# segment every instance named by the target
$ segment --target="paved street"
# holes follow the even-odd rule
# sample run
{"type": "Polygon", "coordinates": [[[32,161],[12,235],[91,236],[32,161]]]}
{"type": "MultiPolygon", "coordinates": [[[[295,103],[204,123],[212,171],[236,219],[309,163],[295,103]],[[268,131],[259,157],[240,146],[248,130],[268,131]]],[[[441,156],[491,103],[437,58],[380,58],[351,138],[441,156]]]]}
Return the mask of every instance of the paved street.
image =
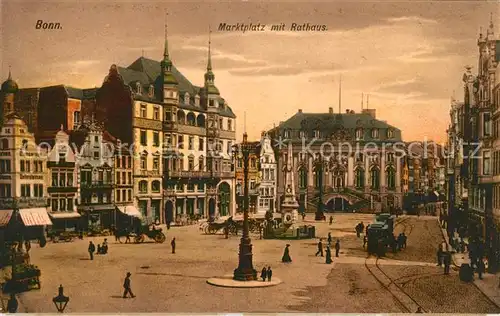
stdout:
{"type": "MultiPolygon", "coordinates": [[[[274,240],[259,240],[257,235],[253,237],[255,267],[259,271],[263,265],[271,265],[275,276],[283,280],[282,284],[274,287],[253,289],[235,289],[214,287],[207,284],[206,278],[230,274],[237,265],[238,236],[227,240],[221,235],[206,235],[199,231],[197,226],[173,227],[167,234],[167,241],[163,244],[148,243],[140,244],[120,244],[109,238],[110,244],[109,255],[97,255],[94,261],[89,261],[87,251],[88,239],[69,243],[48,244],[44,249],[32,246],[32,262],[42,269],[42,289],[22,294],[20,301],[24,312],[56,312],[51,298],[56,295],[59,284],[64,284],[66,295],[71,296],[66,312],[290,312],[294,311],[313,312],[401,312],[405,311],[386,289],[370,274],[365,266],[366,253],[362,249],[362,239],[355,238],[354,227],[361,219],[366,224],[372,220],[372,215],[335,215],[335,224],[330,226],[326,223],[317,224],[318,235],[326,237],[328,231],[341,240],[341,258],[334,258],[334,265],[324,265],[324,258],[314,257],[317,240],[284,241],[274,240]],[[123,279],[128,270],[132,273],[132,289],[137,298],[121,299],[123,279]],[[286,265],[280,262],[285,243],[290,243],[293,263],[286,265]],[[170,241],[175,235],[177,242],[176,254],[171,254],[170,241]]],[[[459,282],[457,271],[448,276],[442,275],[442,269],[435,266],[434,255],[437,243],[443,239],[435,217],[404,217],[399,219],[402,223],[396,226],[396,231],[405,230],[409,236],[407,249],[380,261],[380,268],[427,311],[462,313],[498,313],[500,310],[472,285],[459,282]]],[[[93,238],[96,244],[102,242],[103,238],[93,238]]]]}

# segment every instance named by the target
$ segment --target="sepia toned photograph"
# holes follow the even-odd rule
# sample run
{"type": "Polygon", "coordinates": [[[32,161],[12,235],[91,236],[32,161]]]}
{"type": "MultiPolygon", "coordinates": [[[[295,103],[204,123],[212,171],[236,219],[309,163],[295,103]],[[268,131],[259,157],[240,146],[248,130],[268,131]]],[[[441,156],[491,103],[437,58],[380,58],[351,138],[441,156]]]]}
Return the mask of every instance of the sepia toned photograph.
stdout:
{"type": "Polygon", "coordinates": [[[0,313],[207,313],[356,313],[386,314],[399,313],[500,314],[500,1],[274,1],[0,0],[0,313]]]}

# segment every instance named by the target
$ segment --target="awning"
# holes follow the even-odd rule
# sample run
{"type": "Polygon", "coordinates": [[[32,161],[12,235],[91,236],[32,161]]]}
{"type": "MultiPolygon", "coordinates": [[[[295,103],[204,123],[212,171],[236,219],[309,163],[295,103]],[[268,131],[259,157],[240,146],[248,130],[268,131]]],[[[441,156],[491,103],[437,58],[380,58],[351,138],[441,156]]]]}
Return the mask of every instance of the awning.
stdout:
{"type": "Polygon", "coordinates": [[[126,215],[139,218],[142,218],[142,214],[141,213],[136,207],[132,205],[127,205],[129,206],[119,206],[118,208],[120,211],[121,212],[126,215]]]}
{"type": "Polygon", "coordinates": [[[19,212],[22,220],[25,226],[37,226],[52,225],[52,223],[45,208],[33,208],[31,209],[20,209],[19,212]]]}
{"type": "Polygon", "coordinates": [[[13,210],[0,210],[0,227],[2,227],[6,226],[9,222],[12,216],[13,210]]]}
{"type": "Polygon", "coordinates": [[[49,216],[54,219],[65,219],[76,218],[80,218],[81,216],[79,213],[75,212],[52,212],[54,213],[49,213],[49,216]]]}

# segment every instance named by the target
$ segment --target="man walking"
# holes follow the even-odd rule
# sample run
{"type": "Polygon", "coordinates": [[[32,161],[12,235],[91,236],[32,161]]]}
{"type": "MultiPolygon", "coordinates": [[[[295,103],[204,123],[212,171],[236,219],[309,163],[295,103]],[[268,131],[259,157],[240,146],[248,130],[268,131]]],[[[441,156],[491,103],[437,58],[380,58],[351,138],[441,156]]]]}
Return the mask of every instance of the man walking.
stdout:
{"type": "Polygon", "coordinates": [[[172,252],[172,254],[176,254],[175,253],[176,242],[175,237],[174,237],[171,242],[172,252]]]}
{"type": "Polygon", "coordinates": [[[317,245],[318,246],[318,250],[315,255],[316,256],[320,255],[319,254],[323,257],[324,256],[323,253],[323,248],[322,239],[320,239],[317,245]]]}
{"type": "Polygon", "coordinates": [[[340,246],[340,242],[338,238],[335,244],[335,249],[336,257],[339,257],[340,246]]]}
{"type": "Polygon", "coordinates": [[[272,270],[270,266],[268,266],[267,271],[267,278],[268,282],[271,282],[272,274],[272,270]]]}
{"type": "Polygon", "coordinates": [[[333,221],[333,216],[330,216],[329,219],[329,225],[332,225],[333,221]]]}
{"type": "Polygon", "coordinates": [[[131,282],[130,278],[131,274],[130,272],[127,272],[126,278],[125,278],[123,286],[124,288],[123,298],[127,298],[127,294],[131,294],[129,295],[133,298],[136,296],[132,293],[131,288],[131,282]]]}
{"type": "Polygon", "coordinates": [[[96,249],[95,246],[92,241],[89,242],[88,251],[90,256],[90,260],[93,260],[94,258],[94,253],[96,249]]]}
{"type": "Polygon", "coordinates": [[[451,254],[449,252],[445,252],[444,255],[443,262],[444,260],[444,274],[446,275],[450,274],[449,273],[451,262],[451,254]]]}
{"type": "Polygon", "coordinates": [[[437,266],[442,266],[443,262],[443,254],[442,245],[439,245],[437,252],[437,266]]]}

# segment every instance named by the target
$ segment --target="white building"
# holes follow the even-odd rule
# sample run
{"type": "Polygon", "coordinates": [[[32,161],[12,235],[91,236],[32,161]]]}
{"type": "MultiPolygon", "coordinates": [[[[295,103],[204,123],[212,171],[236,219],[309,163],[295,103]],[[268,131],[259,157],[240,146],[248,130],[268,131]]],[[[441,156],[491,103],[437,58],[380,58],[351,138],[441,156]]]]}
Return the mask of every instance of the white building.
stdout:
{"type": "Polygon", "coordinates": [[[260,173],[259,196],[258,195],[257,212],[259,214],[264,214],[268,211],[276,211],[277,181],[277,164],[274,150],[272,146],[270,137],[266,134],[262,134],[259,155],[260,173]]]}

